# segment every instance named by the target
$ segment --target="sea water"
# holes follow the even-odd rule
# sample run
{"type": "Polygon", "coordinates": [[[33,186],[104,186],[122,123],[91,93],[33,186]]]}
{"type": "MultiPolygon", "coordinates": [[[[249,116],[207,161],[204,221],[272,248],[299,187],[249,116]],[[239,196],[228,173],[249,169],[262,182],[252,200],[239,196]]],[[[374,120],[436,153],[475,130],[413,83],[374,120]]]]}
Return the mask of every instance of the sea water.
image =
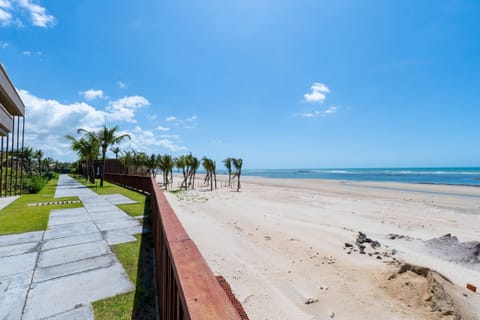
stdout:
{"type": "Polygon", "coordinates": [[[480,167],[449,167],[447,168],[371,168],[363,169],[357,168],[313,169],[248,169],[242,170],[242,175],[251,176],[258,176],[272,178],[323,179],[336,180],[371,181],[405,182],[414,183],[448,184],[469,185],[476,185],[480,186],[480,167]]]}

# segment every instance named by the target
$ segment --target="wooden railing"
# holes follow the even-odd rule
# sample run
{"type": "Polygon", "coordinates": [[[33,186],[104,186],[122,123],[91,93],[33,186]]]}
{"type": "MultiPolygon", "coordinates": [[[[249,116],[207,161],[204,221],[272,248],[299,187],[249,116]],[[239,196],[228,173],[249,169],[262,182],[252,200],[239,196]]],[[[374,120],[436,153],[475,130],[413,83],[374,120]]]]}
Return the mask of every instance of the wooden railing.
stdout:
{"type": "Polygon", "coordinates": [[[241,320],[240,316],[230,301],[196,246],[194,242],[190,239],[157,183],[153,177],[133,176],[105,173],[105,180],[116,184],[148,193],[151,197],[152,228],[154,241],[156,272],[156,279],[159,313],[159,319],[164,320],[176,319],[187,320],[214,319],[225,320],[230,319],[241,320]]]}

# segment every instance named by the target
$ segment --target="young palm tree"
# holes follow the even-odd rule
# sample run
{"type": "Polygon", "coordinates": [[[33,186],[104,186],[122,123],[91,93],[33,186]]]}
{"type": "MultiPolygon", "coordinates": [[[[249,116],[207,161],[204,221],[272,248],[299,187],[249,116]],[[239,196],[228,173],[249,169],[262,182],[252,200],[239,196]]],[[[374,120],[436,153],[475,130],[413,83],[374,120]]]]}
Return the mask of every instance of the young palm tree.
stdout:
{"type": "Polygon", "coordinates": [[[187,165],[187,161],[186,156],[182,155],[183,156],[178,157],[175,162],[175,165],[177,168],[182,170],[183,178],[184,178],[182,183],[180,187],[181,189],[183,188],[187,189],[187,175],[186,171],[187,165]]]}
{"type": "MultiPolygon", "coordinates": [[[[107,150],[109,146],[117,144],[127,138],[131,139],[130,135],[124,134],[117,136],[116,131],[118,130],[118,126],[109,129],[105,124],[101,130],[97,134],[96,132],[97,137],[100,142],[102,155],[102,161],[100,181],[100,186],[104,187],[103,186],[104,174],[106,155],[107,150]]],[[[79,129],[78,131],[82,131],[89,132],[83,129],[79,129]]]]}
{"type": "Polygon", "coordinates": [[[162,156],[159,156],[159,160],[158,163],[159,167],[162,171],[163,175],[163,180],[164,188],[167,189],[169,183],[173,183],[173,168],[175,167],[175,163],[176,163],[172,156],[166,154],[162,156]],[[169,174],[171,178],[169,180],[169,174]]]}
{"type": "Polygon", "coordinates": [[[133,150],[132,151],[133,154],[132,161],[135,170],[135,174],[138,174],[139,168],[140,170],[140,175],[144,175],[145,174],[144,169],[147,165],[148,160],[148,156],[143,152],[137,152],[133,150]]]}
{"type": "Polygon", "coordinates": [[[34,157],[34,153],[32,148],[30,147],[25,147],[23,154],[23,160],[24,170],[29,173],[30,178],[33,174],[32,169],[32,158],[34,157]]]}
{"type": "Polygon", "coordinates": [[[190,167],[189,174],[190,180],[189,185],[193,186],[192,187],[192,189],[194,189],[195,179],[196,172],[198,169],[200,165],[200,161],[195,157],[192,156],[189,160],[190,162],[190,167]],[[193,179],[193,183],[192,181],[193,179]]]}
{"type": "Polygon", "coordinates": [[[212,171],[212,167],[213,163],[212,160],[206,157],[203,157],[202,160],[202,165],[206,172],[206,176],[204,181],[204,185],[206,183],[207,185],[210,184],[211,190],[212,192],[213,190],[213,186],[212,171]]]}
{"type": "Polygon", "coordinates": [[[232,165],[232,160],[229,156],[229,158],[227,158],[222,161],[225,166],[226,167],[228,171],[229,180],[228,184],[230,188],[231,186],[231,181],[232,165]]]}
{"type": "Polygon", "coordinates": [[[124,152],[123,151],[124,155],[120,157],[120,161],[121,161],[123,165],[126,170],[126,173],[129,174],[130,172],[129,168],[133,163],[133,156],[132,151],[126,151],[128,152],[124,152]]]}
{"type": "Polygon", "coordinates": [[[45,173],[48,175],[50,172],[50,165],[55,162],[54,161],[52,158],[48,157],[42,160],[43,167],[45,168],[45,173]]]}
{"type": "Polygon", "coordinates": [[[150,157],[147,158],[146,165],[150,173],[153,177],[156,177],[156,171],[158,162],[157,161],[158,157],[154,154],[151,154],[150,157]]]}
{"type": "Polygon", "coordinates": [[[235,175],[235,176],[237,179],[237,192],[239,192],[241,187],[240,181],[241,171],[243,163],[243,160],[241,159],[232,158],[232,163],[236,170],[235,175]]]}
{"type": "Polygon", "coordinates": [[[81,137],[79,140],[67,134],[66,139],[70,140],[72,144],[72,150],[76,151],[81,161],[85,161],[86,165],[86,169],[85,174],[86,178],[90,180],[91,183],[95,183],[95,179],[94,162],[98,157],[98,152],[100,144],[98,139],[94,135],[90,135],[87,137],[81,137]]]}
{"type": "Polygon", "coordinates": [[[42,150],[40,149],[38,149],[34,151],[34,158],[36,158],[38,162],[38,172],[40,176],[42,172],[42,161],[43,155],[44,155],[42,150]]]}
{"type": "Polygon", "coordinates": [[[121,151],[119,147],[113,147],[109,150],[112,151],[115,155],[115,159],[118,160],[118,155],[121,151]]]}

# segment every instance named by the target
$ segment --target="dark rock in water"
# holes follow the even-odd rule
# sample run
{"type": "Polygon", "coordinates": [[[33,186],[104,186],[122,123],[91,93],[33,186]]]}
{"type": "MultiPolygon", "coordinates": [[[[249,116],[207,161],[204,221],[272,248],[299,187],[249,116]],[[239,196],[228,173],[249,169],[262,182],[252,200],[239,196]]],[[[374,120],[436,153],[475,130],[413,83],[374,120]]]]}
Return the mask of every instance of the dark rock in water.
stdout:
{"type": "Polygon", "coordinates": [[[447,260],[455,262],[464,263],[480,263],[480,242],[476,241],[460,242],[457,237],[450,234],[445,234],[443,236],[425,241],[424,243],[428,248],[432,250],[438,255],[447,260]]]}

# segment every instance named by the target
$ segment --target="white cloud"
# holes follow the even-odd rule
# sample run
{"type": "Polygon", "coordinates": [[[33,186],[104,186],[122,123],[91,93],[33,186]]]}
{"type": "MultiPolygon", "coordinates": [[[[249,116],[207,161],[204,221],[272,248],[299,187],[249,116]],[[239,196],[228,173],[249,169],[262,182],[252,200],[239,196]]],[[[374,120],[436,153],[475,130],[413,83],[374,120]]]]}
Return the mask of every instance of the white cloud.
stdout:
{"type": "Polygon", "coordinates": [[[333,116],[337,111],[337,107],[333,106],[330,107],[324,110],[316,110],[312,112],[308,113],[302,113],[301,116],[304,117],[309,118],[313,118],[329,116],[333,116]]]}
{"type": "Polygon", "coordinates": [[[10,1],[12,0],[0,0],[0,8],[9,9],[11,8],[11,3],[10,1]]]}
{"type": "Polygon", "coordinates": [[[70,144],[63,138],[67,134],[75,135],[78,128],[83,128],[87,130],[96,130],[110,120],[117,122],[122,121],[135,122],[135,111],[142,106],[148,105],[148,100],[142,97],[136,96],[123,98],[109,103],[106,110],[100,110],[84,102],[77,103],[65,104],[53,99],[46,99],[38,97],[25,90],[18,90],[21,97],[26,107],[25,144],[34,148],[40,148],[52,157],[61,160],[70,160],[75,159],[73,152],[70,149],[70,144]],[[128,111],[126,115],[117,115],[118,110],[124,110],[128,111]]]}
{"type": "Polygon", "coordinates": [[[126,132],[133,138],[126,144],[135,150],[139,151],[143,151],[149,153],[161,153],[166,151],[172,152],[176,152],[189,150],[184,146],[180,145],[178,140],[180,136],[172,135],[164,135],[156,136],[154,132],[150,130],[144,130],[138,126],[131,132],[126,132]],[[159,150],[155,150],[155,147],[162,148],[159,150]]]}
{"type": "Polygon", "coordinates": [[[12,21],[12,17],[13,18],[11,14],[5,10],[0,6],[0,24],[1,26],[5,26],[9,25],[12,21]]]}
{"type": "Polygon", "coordinates": [[[109,118],[113,120],[130,122],[135,123],[135,112],[139,109],[150,105],[149,101],[145,98],[141,96],[129,96],[110,102],[106,109],[109,113],[109,118]]]}
{"type": "MultiPolygon", "coordinates": [[[[9,25],[14,21],[13,17],[21,15],[25,13],[29,15],[32,25],[38,27],[46,28],[51,27],[55,25],[55,16],[48,14],[46,8],[38,4],[34,3],[30,0],[0,0],[0,25],[5,26],[9,25]]],[[[20,19],[17,17],[15,20],[15,24],[19,26],[23,25],[20,19]]]]}
{"type": "Polygon", "coordinates": [[[166,127],[160,126],[158,126],[156,129],[160,131],[168,131],[171,129],[166,127]]]}
{"type": "Polygon", "coordinates": [[[31,17],[33,26],[41,27],[46,28],[55,24],[55,20],[54,16],[47,14],[45,8],[37,4],[33,3],[29,0],[17,0],[18,6],[28,11],[31,17]]]}
{"type": "Polygon", "coordinates": [[[329,88],[324,84],[322,83],[315,82],[311,87],[311,92],[304,95],[305,100],[308,102],[319,103],[323,103],[326,98],[326,94],[330,92],[329,88]]]}
{"type": "Polygon", "coordinates": [[[103,98],[104,96],[104,94],[102,90],[101,90],[89,89],[91,90],[81,91],[78,93],[83,96],[86,100],[90,101],[94,100],[98,98],[103,98]]]}
{"type": "Polygon", "coordinates": [[[37,52],[27,51],[23,51],[22,54],[26,56],[41,56],[42,54],[42,52],[38,51],[37,52]]]}
{"type": "Polygon", "coordinates": [[[117,83],[119,88],[122,89],[126,89],[128,88],[127,84],[123,83],[125,82],[119,81],[117,83]]]}
{"type": "Polygon", "coordinates": [[[197,126],[196,125],[197,116],[195,115],[192,116],[184,119],[180,119],[174,116],[170,116],[165,119],[166,122],[172,122],[175,126],[179,127],[180,126],[186,129],[191,129],[197,126]]]}

